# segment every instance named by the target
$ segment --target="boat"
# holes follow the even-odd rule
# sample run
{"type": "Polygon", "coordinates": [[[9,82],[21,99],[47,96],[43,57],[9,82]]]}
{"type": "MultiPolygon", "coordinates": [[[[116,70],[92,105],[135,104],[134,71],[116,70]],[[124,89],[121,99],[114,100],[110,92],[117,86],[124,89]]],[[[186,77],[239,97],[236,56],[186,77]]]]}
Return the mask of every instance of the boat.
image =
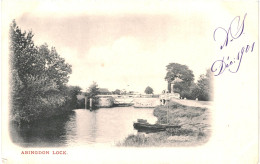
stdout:
{"type": "Polygon", "coordinates": [[[151,124],[146,121],[148,120],[138,119],[136,123],[135,121],[133,125],[135,127],[133,128],[139,131],[137,132],[143,132],[150,133],[155,132],[166,131],[167,128],[171,128],[178,129],[182,127],[179,125],[173,125],[161,124],[155,123],[157,124],[151,124]]]}
{"type": "Polygon", "coordinates": [[[136,130],[138,130],[138,132],[143,132],[150,133],[155,132],[166,131],[166,129],[177,129],[181,128],[181,125],[170,125],[168,119],[169,121],[169,106],[168,102],[164,105],[167,105],[167,118],[166,116],[167,120],[167,124],[158,124],[160,123],[152,124],[148,123],[147,120],[142,119],[138,119],[136,123],[135,121],[133,125],[136,130]]]}

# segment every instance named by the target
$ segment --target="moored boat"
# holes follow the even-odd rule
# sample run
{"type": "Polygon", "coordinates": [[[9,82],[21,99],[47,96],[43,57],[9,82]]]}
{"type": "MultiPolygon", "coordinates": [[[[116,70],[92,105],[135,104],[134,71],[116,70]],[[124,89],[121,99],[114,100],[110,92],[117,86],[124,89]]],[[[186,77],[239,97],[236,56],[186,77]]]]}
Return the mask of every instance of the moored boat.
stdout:
{"type": "Polygon", "coordinates": [[[142,119],[138,119],[138,121],[133,123],[134,128],[140,132],[152,133],[153,132],[165,131],[167,128],[171,128],[178,129],[182,127],[179,125],[174,125],[158,124],[151,124],[147,122],[148,121],[142,119]]]}

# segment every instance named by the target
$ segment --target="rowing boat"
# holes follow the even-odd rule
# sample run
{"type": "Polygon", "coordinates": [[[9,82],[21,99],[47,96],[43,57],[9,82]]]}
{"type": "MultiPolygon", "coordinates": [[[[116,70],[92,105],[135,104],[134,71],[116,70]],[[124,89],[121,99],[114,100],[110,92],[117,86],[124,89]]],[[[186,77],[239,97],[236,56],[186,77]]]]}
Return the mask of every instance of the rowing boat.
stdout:
{"type": "Polygon", "coordinates": [[[134,128],[140,132],[144,132],[148,133],[157,132],[164,131],[168,128],[178,129],[182,127],[180,125],[176,125],[160,124],[151,124],[146,121],[147,120],[138,119],[138,121],[133,123],[134,128]]]}

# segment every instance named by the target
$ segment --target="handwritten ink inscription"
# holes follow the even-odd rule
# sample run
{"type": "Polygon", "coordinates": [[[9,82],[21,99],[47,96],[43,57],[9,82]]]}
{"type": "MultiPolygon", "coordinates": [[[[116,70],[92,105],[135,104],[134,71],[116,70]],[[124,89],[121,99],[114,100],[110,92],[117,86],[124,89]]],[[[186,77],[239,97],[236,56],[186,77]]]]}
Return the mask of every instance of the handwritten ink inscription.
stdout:
{"type": "MultiPolygon", "coordinates": [[[[211,67],[211,71],[213,72],[215,76],[217,76],[223,73],[227,70],[232,73],[237,73],[241,65],[243,57],[244,54],[253,52],[255,44],[255,42],[252,43],[248,44],[247,44],[241,47],[241,49],[237,50],[236,51],[237,54],[232,55],[234,56],[226,55],[222,56],[222,57],[214,62],[213,63],[211,67]]],[[[220,50],[221,52],[224,48],[228,48],[230,42],[233,42],[241,37],[244,33],[245,26],[245,22],[247,14],[245,14],[243,20],[240,19],[240,16],[235,17],[231,22],[228,28],[228,29],[221,27],[216,28],[213,34],[214,41],[216,41],[220,42],[220,50]]]]}

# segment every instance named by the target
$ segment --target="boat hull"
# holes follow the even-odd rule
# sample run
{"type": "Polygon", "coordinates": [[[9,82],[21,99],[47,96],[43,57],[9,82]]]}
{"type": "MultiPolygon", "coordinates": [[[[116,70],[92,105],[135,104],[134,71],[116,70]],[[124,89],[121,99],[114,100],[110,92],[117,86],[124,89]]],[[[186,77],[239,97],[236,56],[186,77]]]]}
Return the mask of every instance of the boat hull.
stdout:
{"type": "Polygon", "coordinates": [[[172,128],[176,129],[181,128],[181,126],[171,125],[154,124],[145,123],[136,122],[138,123],[134,123],[133,125],[136,130],[138,130],[138,132],[143,132],[150,133],[155,132],[166,131],[167,128],[172,128]]]}

